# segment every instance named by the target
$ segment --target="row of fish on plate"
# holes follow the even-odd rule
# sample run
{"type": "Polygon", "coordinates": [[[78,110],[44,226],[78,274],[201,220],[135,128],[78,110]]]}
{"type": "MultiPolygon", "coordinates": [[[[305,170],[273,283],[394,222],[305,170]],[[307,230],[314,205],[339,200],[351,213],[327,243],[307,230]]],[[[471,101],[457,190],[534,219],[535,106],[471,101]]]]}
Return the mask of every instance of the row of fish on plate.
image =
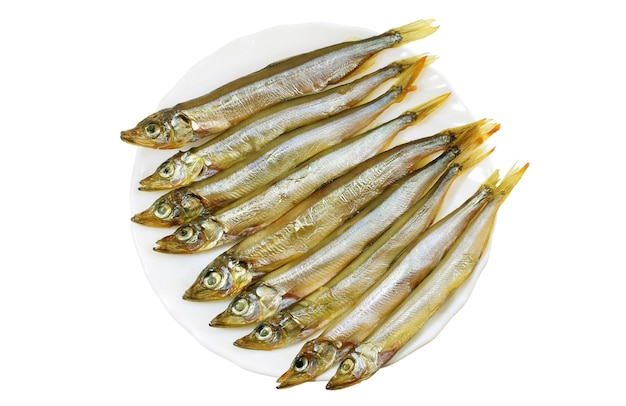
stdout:
{"type": "Polygon", "coordinates": [[[330,390],[346,387],[370,377],[393,357],[474,270],[489,241],[496,213],[529,165],[513,166],[503,177],[496,169],[464,202],[442,218],[437,217],[452,184],[493,152],[484,146],[500,125],[486,118],[441,130],[433,135],[393,145],[396,135],[436,113],[450,95],[442,94],[383,123],[371,125],[387,109],[415,90],[416,77],[436,59],[428,55],[410,56],[374,70],[372,61],[381,51],[424,38],[437,30],[432,20],[421,20],[361,40],[347,41],[284,59],[226,84],[202,96],[156,112],[120,135],[128,143],[155,149],[175,149],[196,144],[171,156],[139,184],[140,191],[166,191],[149,208],[133,216],[133,222],[152,227],[177,227],[175,231],[156,242],[156,252],[186,254],[204,252],[227,243],[235,243],[204,267],[182,297],[189,301],[228,300],[226,308],[209,323],[214,327],[249,326],[254,330],[234,343],[241,348],[268,350],[306,341],[288,369],[278,380],[278,387],[287,387],[311,380],[337,365],[336,373],[326,385],[330,390]]]}

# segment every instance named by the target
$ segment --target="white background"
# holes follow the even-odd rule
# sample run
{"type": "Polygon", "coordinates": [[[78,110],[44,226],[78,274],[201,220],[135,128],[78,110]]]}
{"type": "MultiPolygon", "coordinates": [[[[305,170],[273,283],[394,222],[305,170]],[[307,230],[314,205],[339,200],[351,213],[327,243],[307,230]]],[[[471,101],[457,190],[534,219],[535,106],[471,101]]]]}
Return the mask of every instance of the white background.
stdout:
{"type": "Polygon", "coordinates": [[[527,1],[522,3],[441,1],[344,2],[320,0],[298,3],[292,1],[224,2],[182,1],[171,2],[23,2],[18,6],[0,6],[1,23],[0,102],[4,188],[0,205],[3,217],[0,294],[0,404],[13,405],[60,402],[68,405],[121,404],[213,404],[217,402],[299,404],[371,403],[374,396],[383,394],[384,401],[436,405],[465,404],[624,404],[625,363],[624,230],[621,165],[624,149],[624,21],[612,2],[527,1]],[[206,350],[171,318],[147,282],[132,241],[129,217],[130,180],[136,149],[119,140],[119,131],[130,127],[152,110],[189,67],[231,40],[275,25],[322,21],[383,31],[417,19],[435,17],[442,28],[423,43],[426,51],[440,56],[437,66],[475,116],[492,118],[502,123],[493,158],[497,167],[506,168],[516,161],[532,163],[527,173],[500,211],[489,261],[468,303],[433,342],[360,385],[341,391],[326,391],[321,381],[279,391],[274,388],[274,378],[251,373],[206,350]]]}

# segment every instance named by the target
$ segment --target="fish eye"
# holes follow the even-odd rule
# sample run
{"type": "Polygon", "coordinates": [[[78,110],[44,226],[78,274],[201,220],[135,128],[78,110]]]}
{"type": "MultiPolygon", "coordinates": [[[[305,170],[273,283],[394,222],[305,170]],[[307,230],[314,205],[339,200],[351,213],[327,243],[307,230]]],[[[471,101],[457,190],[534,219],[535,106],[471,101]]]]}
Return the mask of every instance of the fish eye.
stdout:
{"type": "Polygon", "coordinates": [[[257,329],[255,333],[256,338],[262,341],[265,341],[271,339],[273,335],[273,330],[270,326],[266,324],[261,324],[257,329]]]}
{"type": "Polygon", "coordinates": [[[159,125],[155,123],[149,123],[144,128],[147,135],[149,137],[153,139],[157,137],[160,133],[161,129],[159,125]]]}
{"type": "Polygon", "coordinates": [[[209,272],[207,276],[203,279],[203,284],[206,288],[211,289],[218,289],[222,287],[224,283],[224,279],[222,275],[218,272],[214,271],[210,272],[209,272]]]}
{"type": "Polygon", "coordinates": [[[172,212],[172,207],[170,204],[166,203],[160,203],[156,208],[154,214],[155,212],[156,217],[161,218],[159,219],[164,219],[170,216],[172,212]]]}
{"type": "Polygon", "coordinates": [[[309,363],[309,362],[308,358],[304,356],[299,356],[294,362],[293,367],[296,372],[302,372],[308,369],[309,363]]]}
{"type": "Polygon", "coordinates": [[[171,178],[174,174],[175,166],[172,162],[167,162],[160,167],[159,172],[158,172],[160,176],[167,179],[171,178]]]}
{"type": "Polygon", "coordinates": [[[182,242],[189,240],[193,235],[193,228],[190,226],[186,226],[177,231],[177,239],[182,242]]]}
{"type": "Polygon", "coordinates": [[[349,358],[348,358],[343,361],[339,367],[338,372],[342,373],[343,374],[348,374],[352,372],[354,368],[355,364],[353,359],[349,358]]]}
{"type": "Polygon", "coordinates": [[[245,298],[240,298],[234,302],[231,308],[231,309],[233,313],[234,314],[239,316],[245,314],[248,310],[250,305],[248,300],[245,298]]]}

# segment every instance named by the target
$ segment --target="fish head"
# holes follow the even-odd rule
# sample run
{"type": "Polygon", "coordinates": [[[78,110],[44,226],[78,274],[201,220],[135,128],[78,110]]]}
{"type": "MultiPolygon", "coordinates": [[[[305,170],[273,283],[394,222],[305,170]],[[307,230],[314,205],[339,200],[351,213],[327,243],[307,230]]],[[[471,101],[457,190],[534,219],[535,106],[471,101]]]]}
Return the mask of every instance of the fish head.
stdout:
{"type": "Polygon", "coordinates": [[[259,323],[253,331],[247,335],[236,340],[234,344],[239,347],[243,348],[261,350],[270,350],[282,347],[298,339],[298,336],[301,330],[300,324],[294,319],[292,315],[286,312],[279,312],[278,314],[259,323]]]}
{"type": "Polygon", "coordinates": [[[335,374],[328,382],[326,388],[329,389],[341,389],[358,383],[370,377],[379,369],[378,352],[373,346],[364,344],[358,346],[345,357],[339,365],[335,374]]]}
{"type": "Polygon", "coordinates": [[[154,149],[170,149],[182,147],[189,142],[195,139],[192,123],[187,117],[174,109],[170,108],[166,108],[152,114],[141,121],[133,128],[121,132],[121,139],[131,144],[154,149]]]}
{"type": "Polygon", "coordinates": [[[251,283],[253,274],[242,262],[238,261],[225,252],[217,257],[201,271],[193,285],[184,294],[183,299],[190,301],[205,301],[220,300],[229,297],[238,293],[251,283]]]}
{"type": "Polygon", "coordinates": [[[220,223],[219,223],[209,216],[201,216],[201,217],[191,221],[181,226],[173,233],[157,241],[157,246],[153,249],[158,252],[175,253],[192,253],[203,252],[212,248],[221,241],[224,231],[220,223]]]}
{"type": "Polygon", "coordinates": [[[148,226],[163,227],[179,226],[188,222],[205,213],[205,205],[201,197],[182,188],[169,192],[158,199],[146,210],[133,216],[131,220],[137,223],[148,226]]]}
{"type": "Polygon", "coordinates": [[[190,184],[193,181],[202,173],[205,165],[204,159],[199,155],[190,151],[180,151],[159,165],[153,174],[140,181],[140,185],[139,190],[148,191],[172,189],[190,184]]]}
{"type": "Polygon", "coordinates": [[[224,327],[248,325],[262,320],[274,314],[278,311],[282,296],[277,290],[270,286],[263,284],[259,284],[251,286],[234,298],[228,306],[226,310],[218,315],[211,321],[210,325],[216,327],[224,327]]]}
{"type": "Polygon", "coordinates": [[[338,348],[334,343],[327,339],[316,338],[305,343],[300,351],[293,360],[289,369],[282,375],[278,379],[278,388],[284,388],[310,381],[321,375],[334,364],[338,354],[338,348]]]}

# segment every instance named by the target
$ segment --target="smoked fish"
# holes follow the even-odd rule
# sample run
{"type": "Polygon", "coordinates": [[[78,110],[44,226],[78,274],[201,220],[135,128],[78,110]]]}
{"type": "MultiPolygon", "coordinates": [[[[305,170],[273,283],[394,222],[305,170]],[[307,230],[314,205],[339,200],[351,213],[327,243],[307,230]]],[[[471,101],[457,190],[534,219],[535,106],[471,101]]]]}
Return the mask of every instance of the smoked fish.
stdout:
{"type": "Polygon", "coordinates": [[[319,153],[357,134],[368,126],[391,105],[402,101],[407,92],[416,90],[412,83],[421,71],[420,65],[413,65],[404,71],[388,91],[371,101],[308,125],[300,127],[273,140],[260,150],[214,176],[171,191],[160,197],[147,209],[131,218],[133,222],[149,226],[160,227],[179,226],[207,213],[211,213],[260,188],[280,178],[299,164],[319,153]]]}
{"type": "Polygon", "coordinates": [[[287,371],[278,378],[278,388],[288,387],[312,380],[326,371],[342,359],[344,355],[367,336],[434,268],[473,218],[485,205],[494,192],[499,176],[496,171],[481,185],[475,193],[456,209],[425,231],[412,246],[408,247],[383,276],[361,296],[355,299],[355,304],[339,317],[334,319],[320,335],[304,344],[287,371]]]}
{"type": "Polygon", "coordinates": [[[148,191],[159,190],[171,190],[209,177],[231,166],[251,153],[256,152],[276,137],[302,126],[307,125],[345,110],[358,104],[371,94],[386,81],[398,75],[413,64],[423,65],[434,57],[417,56],[405,60],[394,62],[372,73],[351,82],[322,91],[294,98],[266,109],[246,119],[202,144],[175,154],[159,165],[153,173],[140,181],[140,190],[148,191]]]}
{"type": "Polygon", "coordinates": [[[496,215],[499,208],[506,199],[527,168],[527,164],[519,168],[513,167],[494,191],[494,195],[483,209],[475,217],[436,267],[409,295],[386,320],[376,327],[372,333],[348,353],[340,364],[335,374],[327,384],[327,389],[341,389],[355,384],[369,378],[382,367],[413,337],[417,334],[424,325],[461,284],[472,274],[485,250],[494,225],[496,215]]]}
{"type": "Polygon", "coordinates": [[[173,233],[157,241],[156,251],[168,253],[199,253],[258,231],[277,219],[324,184],[345,173],[352,168],[384,149],[400,131],[418,123],[428,116],[447,99],[449,94],[444,94],[413,109],[373,129],[357,135],[318,154],[295,168],[283,178],[270,185],[242,198],[211,214],[201,216],[182,225],[173,233]]]}
{"type": "Polygon", "coordinates": [[[197,301],[216,300],[234,296],[255,279],[303,255],[395,182],[418,168],[421,160],[436,151],[444,149],[453,142],[460,144],[480,144],[500,127],[496,124],[489,123],[485,119],[442,131],[435,135],[396,146],[369,159],[314,193],[264,229],[243,239],[217,257],[201,271],[195,282],[185,293],[183,298],[197,301]]]}
{"type": "Polygon", "coordinates": [[[159,149],[170,149],[179,148],[190,142],[222,132],[241,121],[266,108],[292,98],[308,93],[319,91],[332,84],[337,83],[353,72],[382,50],[402,45],[426,37],[437,30],[433,19],[417,21],[362,40],[344,42],[288,58],[271,64],[264,68],[228,83],[204,95],[155,112],[139,122],[134,128],[121,132],[121,139],[126,142],[144,147],[159,149]]]}

